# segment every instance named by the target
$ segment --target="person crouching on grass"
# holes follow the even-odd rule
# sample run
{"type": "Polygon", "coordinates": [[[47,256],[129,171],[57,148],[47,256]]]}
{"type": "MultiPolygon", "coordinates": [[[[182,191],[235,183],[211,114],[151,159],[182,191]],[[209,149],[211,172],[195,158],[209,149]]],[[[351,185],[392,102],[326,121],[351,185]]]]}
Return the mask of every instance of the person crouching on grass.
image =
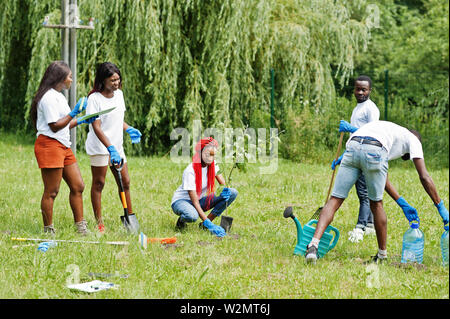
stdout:
{"type": "Polygon", "coordinates": [[[425,166],[420,134],[416,131],[408,129],[388,121],[373,121],[357,129],[344,120],[340,122],[339,132],[353,132],[346,144],[346,149],[336,179],[331,198],[322,209],[313,238],[308,246],[305,254],[307,262],[316,262],[318,255],[318,246],[321,238],[326,228],[332,221],[335,213],[343,203],[350,190],[361,174],[365,175],[371,210],[374,217],[374,222],[378,245],[378,253],[369,261],[377,263],[387,261],[387,218],[383,206],[383,195],[384,189],[391,196],[402,209],[408,221],[419,220],[416,209],[409,205],[404,198],[399,196],[397,192],[388,179],[388,161],[396,159],[400,157],[404,160],[412,160],[419,176],[421,184],[433,202],[444,222],[444,229],[448,229],[449,213],[438,193],[434,183],[425,166]]]}
{"type": "Polygon", "coordinates": [[[38,165],[41,170],[41,174],[44,185],[44,190],[41,202],[41,209],[44,225],[44,233],[55,234],[53,223],[53,211],[54,201],[59,191],[61,179],[64,179],[70,189],[69,200],[78,233],[82,235],[88,235],[87,223],[83,218],[83,202],[82,195],[85,186],[75,157],[71,149],[70,129],[78,125],[94,121],[96,117],[85,120],[74,117],[86,108],[87,99],[80,99],[71,111],[65,96],[60,92],[64,89],[69,89],[72,82],[72,73],[68,65],[62,61],[55,61],[49,65],[44,74],[37,91],[32,101],[30,113],[33,122],[37,130],[37,138],[34,146],[34,150],[38,165]]]}
{"type": "Polygon", "coordinates": [[[226,185],[223,176],[219,173],[220,167],[215,163],[214,158],[218,145],[217,141],[210,137],[200,140],[196,145],[192,163],[187,166],[182,175],[182,183],[173,194],[171,205],[173,212],[179,216],[175,227],[180,230],[184,229],[189,222],[194,222],[200,217],[202,221],[199,225],[201,228],[205,228],[218,237],[224,237],[226,234],[224,229],[220,226],[213,224],[212,221],[224,211],[236,198],[238,194],[237,190],[233,188],[224,188],[219,196],[215,196],[215,180],[216,178],[220,185],[226,185]],[[210,209],[212,209],[208,216],[204,213],[210,209]]]}

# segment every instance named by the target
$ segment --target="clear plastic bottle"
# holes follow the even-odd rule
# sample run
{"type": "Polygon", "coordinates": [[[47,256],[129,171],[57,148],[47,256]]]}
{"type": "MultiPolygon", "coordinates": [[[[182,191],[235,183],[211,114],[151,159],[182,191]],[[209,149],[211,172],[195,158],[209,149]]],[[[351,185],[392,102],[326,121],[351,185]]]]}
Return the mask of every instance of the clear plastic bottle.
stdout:
{"type": "Polygon", "coordinates": [[[449,266],[449,232],[447,228],[443,233],[441,237],[440,243],[441,249],[443,266],[449,266]]]}
{"type": "Polygon", "coordinates": [[[402,253],[401,263],[416,262],[420,264],[423,262],[424,240],[424,235],[419,226],[419,221],[413,221],[408,229],[403,236],[402,253]]]}

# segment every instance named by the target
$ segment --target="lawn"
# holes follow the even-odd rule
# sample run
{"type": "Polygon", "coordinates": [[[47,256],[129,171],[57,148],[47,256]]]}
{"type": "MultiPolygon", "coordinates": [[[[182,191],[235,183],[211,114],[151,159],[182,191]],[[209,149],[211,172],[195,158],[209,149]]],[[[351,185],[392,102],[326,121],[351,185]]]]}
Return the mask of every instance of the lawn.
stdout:
{"type": "MultiPolygon", "coordinates": [[[[91,176],[88,157],[81,149],[76,155],[85,184],[84,199],[85,217],[93,234],[85,239],[76,235],[68,199],[68,187],[63,181],[54,208],[54,224],[57,231],[56,239],[66,239],[98,241],[129,241],[128,246],[114,246],[105,244],[61,243],[44,253],[37,250],[37,243],[12,241],[11,237],[43,238],[40,204],[43,186],[31,143],[13,135],[0,133],[0,194],[0,242],[0,298],[118,299],[122,298],[193,299],[337,299],[436,299],[449,299],[449,270],[441,265],[439,242],[443,229],[441,219],[431,200],[423,189],[412,164],[395,166],[389,170],[390,178],[401,194],[419,211],[422,229],[425,235],[424,265],[400,266],[402,236],[408,227],[408,223],[401,210],[389,196],[385,193],[385,207],[388,217],[388,245],[389,263],[377,266],[362,263],[377,252],[376,237],[366,237],[363,242],[356,244],[347,240],[347,234],[355,225],[357,218],[358,200],[354,189],[336,215],[332,225],[340,230],[340,238],[336,247],[314,265],[306,265],[303,257],[293,256],[296,239],[296,229],[292,220],[283,218],[283,210],[288,205],[294,205],[294,213],[303,225],[324,202],[331,176],[330,165],[298,163],[280,159],[276,174],[260,175],[259,164],[246,164],[246,170],[234,170],[232,184],[239,192],[239,196],[224,214],[234,218],[230,234],[221,241],[203,230],[195,222],[180,234],[174,228],[177,216],[172,213],[170,203],[173,192],[181,182],[181,175],[186,165],[171,162],[169,157],[128,157],[133,206],[143,232],[150,237],[178,237],[175,245],[150,244],[146,250],[139,247],[138,236],[126,234],[120,220],[123,211],[112,175],[108,173],[102,201],[106,235],[100,236],[96,233],[90,198],[91,176]],[[97,279],[116,283],[118,288],[88,294],[65,288],[68,283],[94,280],[90,273],[112,274],[117,276],[97,279]]],[[[449,208],[449,169],[430,169],[430,173],[445,203],[449,208]]],[[[229,173],[230,165],[225,165],[225,173],[229,173]]]]}

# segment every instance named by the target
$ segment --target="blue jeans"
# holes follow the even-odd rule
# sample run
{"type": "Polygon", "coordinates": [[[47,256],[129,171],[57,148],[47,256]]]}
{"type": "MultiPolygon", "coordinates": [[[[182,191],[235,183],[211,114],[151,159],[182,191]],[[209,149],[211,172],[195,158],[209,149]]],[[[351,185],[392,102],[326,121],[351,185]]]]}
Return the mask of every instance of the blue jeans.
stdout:
{"type": "Polygon", "coordinates": [[[355,184],[356,191],[360,202],[358,220],[356,226],[358,228],[364,229],[368,224],[372,224],[373,228],[373,215],[370,208],[370,201],[369,201],[367,188],[364,176],[362,173],[355,184]]]}
{"type": "MultiPolygon", "coordinates": [[[[198,219],[199,215],[193,204],[191,200],[181,199],[176,201],[171,205],[173,212],[177,215],[181,217],[182,221],[187,222],[194,222],[198,219]]],[[[213,197],[210,204],[211,213],[216,216],[220,216],[225,209],[235,200],[238,194],[237,190],[233,188],[229,188],[231,194],[228,200],[225,200],[221,195],[213,197]]],[[[201,208],[206,212],[206,203],[207,195],[199,200],[201,208]]]]}
{"type": "Polygon", "coordinates": [[[346,198],[350,190],[357,181],[362,173],[365,178],[369,200],[374,201],[382,201],[386,181],[388,168],[388,155],[385,148],[368,144],[363,144],[352,139],[348,144],[347,148],[345,152],[336,177],[336,181],[333,189],[332,196],[339,198],[346,198]]]}

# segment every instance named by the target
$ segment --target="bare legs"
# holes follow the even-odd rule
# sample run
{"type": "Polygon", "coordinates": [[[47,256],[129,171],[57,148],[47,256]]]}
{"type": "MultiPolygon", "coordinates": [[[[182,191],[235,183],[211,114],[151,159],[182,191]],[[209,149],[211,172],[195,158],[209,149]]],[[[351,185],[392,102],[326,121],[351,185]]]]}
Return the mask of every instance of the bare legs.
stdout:
{"type": "Polygon", "coordinates": [[[69,200],[72,210],[75,222],[83,221],[83,206],[82,195],[85,186],[77,163],[75,163],[63,168],[41,168],[41,174],[44,185],[44,192],[41,201],[41,210],[43,218],[44,226],[52,225],[53,211],[54,201],[59,192],[60,184],[61,180],[64,179],[70,189],[69,200]]]}
{"type": "MultiPolygon", "coordinates": [[[[379,249],[386,250],[387,232],[387,218],[383,206],[382,200],[380,201],[370,201],[370,205],[374,218],[374,224],[376,232],[378,245],[379,249]]],[[[343,203],[344,199],[338,198],[332,196],[330,199],[322,209],[315,232],[314,238],[320,239],[322,236],[326,228],[332,221],[335,213],[343,203]]]]}
{"type": "MultiPolygon", "coordinates": [[[[101,212],[101,196],[105,183],[108,167],[106,166],[99,167],[91,166],[92,177],[91,196],[91,201],[94,212],[95,217],[98,224],[103,224],[101,212]]],[[[132,214],[132,209],[130,191],[130,180],[127,163],[125,162],[121,172],[123,185],[129,214],[132,214]]],[[[114,177],[118,186],[118,176],[114,169],[111,166],[110,169],[114,177]]]]}

